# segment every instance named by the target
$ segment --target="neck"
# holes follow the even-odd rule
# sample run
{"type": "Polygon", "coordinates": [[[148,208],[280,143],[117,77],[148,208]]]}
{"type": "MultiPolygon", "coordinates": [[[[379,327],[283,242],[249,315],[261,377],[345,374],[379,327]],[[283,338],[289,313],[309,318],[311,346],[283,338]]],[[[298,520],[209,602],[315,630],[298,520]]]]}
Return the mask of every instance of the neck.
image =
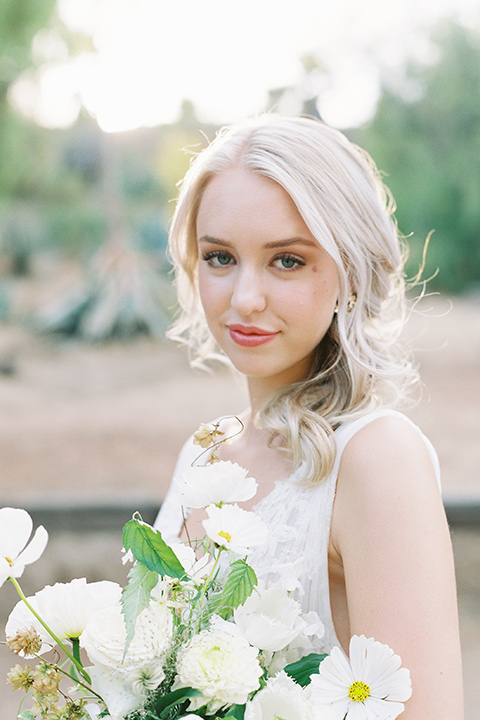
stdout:
{"type": "Polygon", "coordinates": [[[266,383],[264,379],[248,378],[248,391],[250,403],[251,415],[252,419],[257,413],[274,394],[276,392],[281,388],[277,387],[275,383],[266,383]]]}

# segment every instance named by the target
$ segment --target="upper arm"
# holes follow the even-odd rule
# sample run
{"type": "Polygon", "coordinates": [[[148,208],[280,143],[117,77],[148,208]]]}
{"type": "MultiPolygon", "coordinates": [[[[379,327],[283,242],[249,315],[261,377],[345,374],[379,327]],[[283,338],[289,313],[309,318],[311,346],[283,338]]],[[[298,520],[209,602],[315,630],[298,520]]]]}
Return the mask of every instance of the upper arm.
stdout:
{"type": "Polygon", "coordinates": [[[459,720],[461,716],[461,679],[455,581],[450,536],[432,462],[424,442],[416,430],[400,418],[389,417],[376,420],[358,432],[345,448],[340,468],[332,527],[332,540],[343,563],[351,634],[364,634],[391,646],[411,672],[414,693],[402,717],[416,719],[431,717],[459,720]]]}

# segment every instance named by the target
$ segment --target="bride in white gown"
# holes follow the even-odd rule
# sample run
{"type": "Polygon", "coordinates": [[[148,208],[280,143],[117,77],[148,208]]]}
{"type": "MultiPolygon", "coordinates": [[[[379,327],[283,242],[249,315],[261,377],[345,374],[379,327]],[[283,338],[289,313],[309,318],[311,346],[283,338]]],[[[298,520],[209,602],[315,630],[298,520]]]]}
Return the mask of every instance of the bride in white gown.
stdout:
{"type": "MultiPolygon", "coordinates": [[[[371,160],[340,133],[315,120],[271,115],[226,130],[195,160],[184,181],[169,237],[182,313],[170,335],[187,343],[198,363],[220,353],[247,379],[250,402],[242,433],[218,448],[218,458],[239,463],[259,482],[257,496],[241,506],[256,509],[269,527],[269,543],[248,557],[260,576],[275,575],[278,565],[294,561],[299,567],[303,592],[298,598],[305,611],[316,610],[326,627],[319,651],[341,645],[346,652],[352,634],[372,636],[395,649],[412,674],[413,696],[402,716],[407,720],[462,720],[461,668],[454,574],[450,539],[440,495],[438,461],[432,446],[415,425],[395,409],[407,396],[417,376],[399,340],[405,314],[402,252],[386,193],[371,160]]],[[[184,520],[178,489],[172,484],[155,524],[169,542],[179,538],[184,520]]],[[[191,438],[183,448],[175,472],[179,475],[200,455],[191,438]]],[[[201,536],[201,511],[193,511],[187,518],[189,537],[201,536]]],[[[222,423],[226,436],[237,431],[234,419],[222,423]]]]}

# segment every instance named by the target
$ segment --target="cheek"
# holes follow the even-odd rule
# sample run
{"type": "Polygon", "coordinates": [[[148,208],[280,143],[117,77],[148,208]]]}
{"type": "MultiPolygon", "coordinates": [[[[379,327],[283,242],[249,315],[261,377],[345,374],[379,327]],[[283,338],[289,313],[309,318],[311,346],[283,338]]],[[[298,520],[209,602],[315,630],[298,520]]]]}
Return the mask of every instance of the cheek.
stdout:
{"type": "Polygon", "coordinates": [[[198,285],[200,300],[205,314],[207,318],[221,309],[223,304],[225,303],[225,287],[206,273],[199,270],[198,277],[198,285]]]}

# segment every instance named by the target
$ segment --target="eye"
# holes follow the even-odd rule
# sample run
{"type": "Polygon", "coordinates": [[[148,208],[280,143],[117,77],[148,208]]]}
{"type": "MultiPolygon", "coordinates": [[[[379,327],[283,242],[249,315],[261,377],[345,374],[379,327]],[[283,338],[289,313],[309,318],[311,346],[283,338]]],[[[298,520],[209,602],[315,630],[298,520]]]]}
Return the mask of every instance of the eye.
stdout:
{"type": "Polygon", "coordinates": [[[284,270],[294,270],[296,267],[305,265],[305,262],[299,258],[293,255],[289,254],[283,254],[273,259],[272,264],[279,269],[284,270]]]}
{"type": "Polygon", "coordinates": [[[234,259],[230,253],[220,250],[215,250],[217,251],[212,251],[202,254],[202,259],[208,263],[212,267],[225,267],[233,263],[234,259]]]}

